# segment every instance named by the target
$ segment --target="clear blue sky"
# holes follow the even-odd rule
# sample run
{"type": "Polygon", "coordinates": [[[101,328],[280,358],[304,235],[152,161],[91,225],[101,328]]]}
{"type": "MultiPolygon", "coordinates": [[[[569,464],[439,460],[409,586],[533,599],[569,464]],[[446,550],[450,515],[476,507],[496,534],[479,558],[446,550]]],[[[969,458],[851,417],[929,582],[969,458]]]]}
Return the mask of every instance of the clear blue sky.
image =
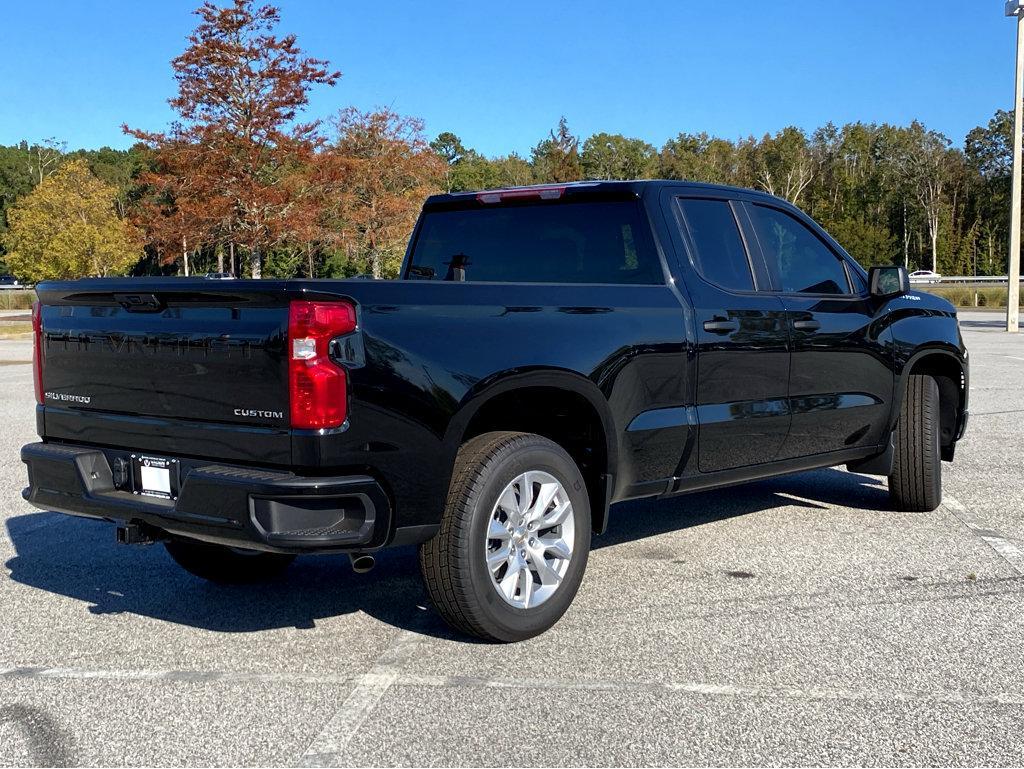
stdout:
{"type": "MultiPolygon", "coordinates": [[[[706,131],[729,138],[772,132],[791,124],[811,129],[826,122],[867,121],[906,123],[917,117],[961,144],[966,132],[1012,102],[1014,23],[1002,15],[1003,0],[702,0],[587,2],[417,2],[280,0],[283,31],[295,32],[307,53],[328,59],[345,74],[336,87],[314,92],[309,113],[323,117],[350,103],[365,109],[379,104],[425,119],[429,136],[451,129],[468,145],[488,154],[527,152],[565,114],[574,132],[584,137],[601,130],[637,136],[658,145],[681,131],[706,131]]],[[[119,125],[161,130],[172,116],[166,102],[174,90],[169,61],[183,49],[198,0],[39,0],[5,3],[0,18],[0,138],[2,144],[56,137],[72,147],[129,146],[119,125]]]]}

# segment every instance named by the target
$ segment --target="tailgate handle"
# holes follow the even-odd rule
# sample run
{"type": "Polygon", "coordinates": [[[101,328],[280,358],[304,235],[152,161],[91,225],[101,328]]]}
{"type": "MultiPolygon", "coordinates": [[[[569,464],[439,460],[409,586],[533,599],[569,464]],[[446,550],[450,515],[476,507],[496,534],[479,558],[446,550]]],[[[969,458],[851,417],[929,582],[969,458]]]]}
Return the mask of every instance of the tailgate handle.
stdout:
{"type": "Polygon", "coordinates": [[[149,293],[121,293],[113,295],[115,299],[122,308],[130,312],[155,312],[160,310],[162,306],[162,302],[155,294],[149,293]]]}

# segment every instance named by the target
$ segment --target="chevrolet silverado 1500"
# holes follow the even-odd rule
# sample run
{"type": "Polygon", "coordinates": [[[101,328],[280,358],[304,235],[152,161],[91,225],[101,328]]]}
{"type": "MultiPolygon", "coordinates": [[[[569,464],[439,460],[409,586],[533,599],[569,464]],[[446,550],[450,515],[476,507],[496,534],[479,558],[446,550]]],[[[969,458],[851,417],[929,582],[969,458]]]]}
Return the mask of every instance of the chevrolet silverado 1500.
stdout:
{"type": "Polygon", "coordinates": [[[753,191],[676,181],[582,183],[434,196],[426,201],[398,280],[294,280],[98,279],[40,284],[34,313],[38,441],[21,450],[30,475],[24,497],[39,508],[114,521],[121,541],[161,541],[179,565],[208,580],[268,579],[299,554],[347,552],[361,570],[381,547],[416,544],[427,589],[441,615],[459,630],[501,642],[526,638],[546,630],[565,612],[581,583],[592,539],[608,526],[609,508],[618,501],[729,487],[755,479],[838,464],[887,477],[894,509],[926,512],[941,503],[941,460],[950,460],[967,423],[968,365],[953,306],[934,295],[911,292],[905,270],[893,266],[865,271],[811,219],[787,202],[753,191]]]}

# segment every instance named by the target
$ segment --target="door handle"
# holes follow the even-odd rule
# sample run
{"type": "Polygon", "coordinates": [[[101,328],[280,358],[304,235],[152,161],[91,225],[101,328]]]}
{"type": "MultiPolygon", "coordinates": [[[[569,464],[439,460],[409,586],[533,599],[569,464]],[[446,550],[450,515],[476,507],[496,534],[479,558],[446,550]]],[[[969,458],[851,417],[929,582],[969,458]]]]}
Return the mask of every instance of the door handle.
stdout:
{"type": "Polygon", "coordinates": [[[821,327],[821,323],[816,320],[797,320],[793,322],[793,327],[795,330],[806,331],[818,331],[821,327]]]}
{"type": "Polygon", "coordinates": [[[705,321],[703,327],[705,331],[718,334],[728,333],[733,331],[737,331],[739,327],[737,322],[733,320],[717,319],[705,321]]]}

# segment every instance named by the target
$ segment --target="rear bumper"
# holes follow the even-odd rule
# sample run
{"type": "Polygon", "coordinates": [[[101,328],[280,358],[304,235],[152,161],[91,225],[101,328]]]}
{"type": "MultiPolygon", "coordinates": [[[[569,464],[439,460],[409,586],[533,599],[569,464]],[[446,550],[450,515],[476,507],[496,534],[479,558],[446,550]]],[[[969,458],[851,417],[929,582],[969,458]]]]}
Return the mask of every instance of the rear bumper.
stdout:
{"type": "Polygon", "coordinates": [[[130,456],[129,452],[53,443],[33,443],[22,447],[21,457],[28,467],[29,485],[22,494],[35,507],[69,514],[143,525],[159,534],[183,536],[219,544],[286,553],[347,551],[369,549],[383,545],[391,527],[391,508],[387,494],[376,480],[366,475],[310,477],[246,467],[182,460],[176,500],[141,496],[133,491],[132,473],[124,470],[130,456]]]}

